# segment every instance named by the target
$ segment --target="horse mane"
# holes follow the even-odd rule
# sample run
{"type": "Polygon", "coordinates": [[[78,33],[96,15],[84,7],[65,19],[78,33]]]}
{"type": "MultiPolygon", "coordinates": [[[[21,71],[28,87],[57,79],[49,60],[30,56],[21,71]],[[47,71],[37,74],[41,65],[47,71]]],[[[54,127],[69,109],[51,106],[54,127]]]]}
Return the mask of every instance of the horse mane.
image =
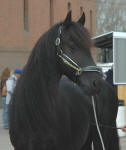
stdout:
{"type": "MultiPolygon", "coordinates": [[[[56,52],[55,43],[54,43],[58,33],[58,29],[62,22],[58,24],[57,24],[50,29],[50,30],[43,34],[38,41],[33,49],[33,50],[29,58],[27,63],[24,68],[21,76],[17,83],[14,93],[11,100],[11,105],[17,105],[15,110],[19,117],[21,118],[17,121],[21,123],[20,120],[24,120],[28,126],[29,126],[33,129],[34,129],[38,128],[42,126],[42,122],[48,123],[44,126],[52,126],[52,125],[56,120],[55,121],[56,109],[56,102],[58,94],[58,84],[61,76],[58,72],[56,57],[56,52]]],[[[76,38],[79,38],[80,40],[78,44],[82,45],[82,43],[86,46],[85,49],[90,49],[91,45],[91,42],[90,37],[88,31],[84,28],[78,23],[71,22],[71,26],[72,26],[70,30],[68,30],[69,33],[75,42],[76,42],[76,38]]],[[[10,118],[12,119],[13,117],[10,113],[10,118]]]]}
{"type": "MultiPolygon", "coordinates": [[[[52,150],[65,149],[79,149],[90,148],[92,139],[97,148],[97,142],[99,147],[98,135],[96,129],[90,128],[92,117],[90,114],[90,101],[89,96],[86,96],[86,92],[83,91],[83,84],[84,86],[86,81],[91,80],[90,86],[93,85],[94,81],[99,81],[100,76],[92,73],[89,77],[85,73],[80,81],[84,82],[81,87],[78,83],[78,87],[76,87],[70,82],[69,86],[60,80],[63,72],[69,77],[71,72],[67,66],[62,63],[62,59],[58,59],[57,51],[58,49],[55,45],[55,41],[58,36],[59,27],[62,25],[62,30],[60,47],[66,55],[72,59],[76,58],[75,60],[77,64],[86,66],[94,63],[91,56],[90,49],[92,45],[91,37],[86,28],[83,28],[84,19],[81,20],[81,24],[78,22],[71,22],[71,12],[69,12],[64,22],[61,22],[55,25],[48,31],[42,35],[36,44],[32,51],[27,63],[24,68],[21,76],[18,81],[10,102],[9,107],[9,126],[10,139],[12,144],[16,150],[29,150],[48,149],[52,150]],[[82,57],[78,59],[79,53],[82,57]],[[62,87],[63,83],[67,87],[62,87]],[[80,59],[85,60],[81,63],[80,59]],[[80,90],[82,86],[82,92],[80,90]],[[89,104],[87,102],[89,98],[89,104]]],[[[113,104],[107,106],[108,101],[103,101],[107,103],[106,104],[108,112],[112,110],[115,111],[115,115],[109,116],[113,123],[116,116],[117,107],[113,108],[118,105],[115,101],[115,97],[113,97],[113,94],[106,85],[106,89],[109,90],[110,96],[114,102],[113,104]]],[[[99,95],[96,98],[100,103],[97,103],[96,108],[100,111],[100,106],[102,102],[101,97],[104,93],[104,90],[100,90],[102,91],[101,96],[99,95]]],[[[99,116],[103,116],[102,118],[109,121],[106,117],[106,110],[103,110],[105,114],[97,112],[99,116]]],[[[118,148],[118,142],[116,138],[116,133],[115,133],[114,148],[112,149],[118,148]]],[[[108,135],[106,133],[105,140],[108,135]]],[[[110,135],[109,138],[114,137],[110,135]]],[[[110,100],[103,97],[107,100],[111,101],[110,100]]],[[[84,18],[84,16],[80,18],[84,18]]],[[[86,86],[88,90],[88,86],[86,86]]],[[[102,133],[104,134],[104,130],[102,133]]]]}

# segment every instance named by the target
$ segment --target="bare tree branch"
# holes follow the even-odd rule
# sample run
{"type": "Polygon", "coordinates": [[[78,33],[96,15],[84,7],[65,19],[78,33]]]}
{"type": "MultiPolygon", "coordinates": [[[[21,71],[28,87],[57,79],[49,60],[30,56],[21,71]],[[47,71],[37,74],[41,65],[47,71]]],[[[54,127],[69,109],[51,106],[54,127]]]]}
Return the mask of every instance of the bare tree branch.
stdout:
{"type": "Polygon", "coordinates": [[[115,31],[122,31],[122,32],[126,31],[126,1],[124,0],[96,0],[97,14],[97,34],[101,34],[106,32],[115,31]]]}

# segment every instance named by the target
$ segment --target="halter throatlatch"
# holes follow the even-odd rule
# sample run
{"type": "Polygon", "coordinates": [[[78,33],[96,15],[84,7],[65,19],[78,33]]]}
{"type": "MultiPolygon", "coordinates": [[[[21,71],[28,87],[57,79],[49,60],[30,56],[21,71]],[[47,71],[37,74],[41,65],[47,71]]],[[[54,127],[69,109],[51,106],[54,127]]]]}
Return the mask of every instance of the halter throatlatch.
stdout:
{"type": "Polygon", "coordinates": [[[81,67],[69,57],[64,53],[60,46],[61,42],[61,36],[63,27],[62,26],[64,25],[61,25],[58,30],[58,35],[55,41],[55,45],[57,49],[57,55],[61,58],[64,63],[75,70],[75,76],[79,76],[84,72],[97,72],[101,74],[102,74],[102,69],[96,66],[93,66],[81,67]]]}

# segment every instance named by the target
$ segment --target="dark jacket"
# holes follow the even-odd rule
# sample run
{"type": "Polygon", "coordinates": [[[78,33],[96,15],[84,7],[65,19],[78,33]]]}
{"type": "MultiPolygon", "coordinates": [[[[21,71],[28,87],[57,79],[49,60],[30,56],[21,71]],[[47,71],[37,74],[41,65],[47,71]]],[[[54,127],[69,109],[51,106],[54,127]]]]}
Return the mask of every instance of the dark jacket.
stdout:
{"type": "Polygon", "coordinates": [[[106,72],[105,71],[106,77],[106,79],[105,79],[110,85],[114,86],[113,83],[113,71],[114,70],[110,69],[106,72]]]}

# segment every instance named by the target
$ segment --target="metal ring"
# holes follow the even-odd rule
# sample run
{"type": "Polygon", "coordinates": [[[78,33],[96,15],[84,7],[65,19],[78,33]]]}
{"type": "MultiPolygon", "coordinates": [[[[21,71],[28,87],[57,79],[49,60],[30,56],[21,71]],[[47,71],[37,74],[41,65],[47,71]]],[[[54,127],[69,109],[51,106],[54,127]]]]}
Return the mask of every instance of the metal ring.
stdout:
{"type": "Polygon", "coordinates": [[[60,44],[60,39],[61,38],[57,37],[55,42],[56,46],[59,46],[60,44]]]}

